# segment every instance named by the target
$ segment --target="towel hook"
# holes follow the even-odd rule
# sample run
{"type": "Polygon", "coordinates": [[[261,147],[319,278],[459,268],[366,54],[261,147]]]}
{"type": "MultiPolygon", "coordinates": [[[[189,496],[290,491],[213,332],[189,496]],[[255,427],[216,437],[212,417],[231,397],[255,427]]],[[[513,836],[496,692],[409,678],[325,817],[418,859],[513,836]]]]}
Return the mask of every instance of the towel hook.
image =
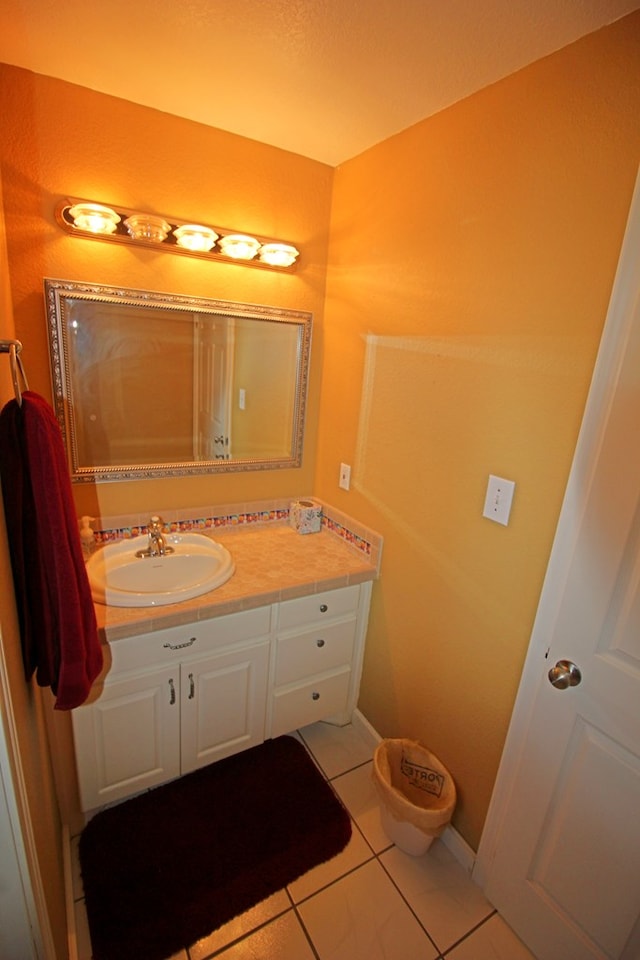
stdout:
{"type": "Polygon", "coordinates": [[[21,376],[25,391],[29,389],[26,376],[20,355],[22,348],[22,343],[18,340],[0,340],[0,353],[9,353],[11,375],[14,389],[15,398],[19,405],[22,406],[22,394],[19,377],[21,376]]]}

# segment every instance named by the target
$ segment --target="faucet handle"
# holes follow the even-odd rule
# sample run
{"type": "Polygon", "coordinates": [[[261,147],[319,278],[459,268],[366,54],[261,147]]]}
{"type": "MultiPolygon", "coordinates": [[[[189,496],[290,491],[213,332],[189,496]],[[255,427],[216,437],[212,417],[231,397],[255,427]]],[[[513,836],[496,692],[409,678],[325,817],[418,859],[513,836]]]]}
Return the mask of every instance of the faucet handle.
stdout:
{"type": "Polygon", "coordinates": [[[164,525],[164,522],[160,516],[154,515],[149,519],[148,526],[149,530],[155,533],[161,533],[164,525]]]}

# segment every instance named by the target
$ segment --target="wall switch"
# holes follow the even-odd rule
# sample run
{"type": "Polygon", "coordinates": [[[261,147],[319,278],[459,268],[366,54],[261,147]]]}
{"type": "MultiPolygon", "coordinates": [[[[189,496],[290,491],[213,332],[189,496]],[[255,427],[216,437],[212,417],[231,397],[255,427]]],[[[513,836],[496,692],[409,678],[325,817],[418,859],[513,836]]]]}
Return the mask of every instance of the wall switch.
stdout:
{"type": "Polygon", "coordinates": [[[246,392],[244,388],[240,388],[239,391],[238,405],[240,410],[245,410],[246,400],[246,392]]]}
{"type": "Polygon", "coordinates": [[[342,463],[340,465],[339,483],[339,487],[345,490],[349,490],[350,486],[350,481],[351,469],[350,465],[342,463]]]}
{"type": "Polygon", "coordinates": [[[515,486],[515,482],[491,475],[490,474],[488,483],[483,516],[503,525],[508,524],[515,486]]]}

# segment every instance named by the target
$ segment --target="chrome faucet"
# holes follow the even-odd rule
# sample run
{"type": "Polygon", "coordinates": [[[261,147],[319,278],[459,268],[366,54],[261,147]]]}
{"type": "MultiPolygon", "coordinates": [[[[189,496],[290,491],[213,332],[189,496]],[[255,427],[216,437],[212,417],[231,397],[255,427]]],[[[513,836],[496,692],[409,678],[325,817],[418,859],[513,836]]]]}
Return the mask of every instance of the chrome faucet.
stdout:
{"type": "Polygon", "coordinates": [[[140,550],[135,554],[139,557],[161,557],[174,552],[172,547],[166,545],[165,539],[163,533],[163,520],[158,516],[152,516],[148,522],[147,526],[148,534],[148,546],[146,550],[140,550]]]}

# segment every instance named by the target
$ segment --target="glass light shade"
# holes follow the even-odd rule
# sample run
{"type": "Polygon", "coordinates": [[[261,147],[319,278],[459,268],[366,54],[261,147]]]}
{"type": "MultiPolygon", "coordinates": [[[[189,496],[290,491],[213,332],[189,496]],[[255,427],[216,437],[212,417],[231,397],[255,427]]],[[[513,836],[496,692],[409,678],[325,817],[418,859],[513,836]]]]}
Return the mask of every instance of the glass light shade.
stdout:
{"type": "Polygon", "coordinates": [[[194,252],[207,252],[212,248],[219,236],[210,228],[195,224],[186,224],[173,231],[177,245],[194,252]]]}
{"type": "Polygon", "coordinates": [[[69,208],[69,214],[73,221],[74,226],[78,229],[97,234],[112,234],[116,229],[117,225],[121,218],[114,210],[101,204],[93,203],[79,203],[69,208]]]}
{"type": "Polygon", "coordinates": [[[171,228],[169,223],[160,217],[147,214],[134,214],[123,221],[131,237],[136,240],[141,240],[161,243],[165,240],[171,228]]]}
{"type": "Polygon", "coordinates": [[[226,256],[236,259],[244,259],[249,260],[254,258],[260,247],[260,243],[254,238],[247,235],[239,234],[223,236],[219,241],[219,246],[222,253],[226,256]]]}
{"type": "Polygon", "coordinates": [[[293,246],[276,242],[264,244],[260,249],[259,259],[263,262],[273,266],[287,267],[293,265],[300,252],[293,246]]]}

